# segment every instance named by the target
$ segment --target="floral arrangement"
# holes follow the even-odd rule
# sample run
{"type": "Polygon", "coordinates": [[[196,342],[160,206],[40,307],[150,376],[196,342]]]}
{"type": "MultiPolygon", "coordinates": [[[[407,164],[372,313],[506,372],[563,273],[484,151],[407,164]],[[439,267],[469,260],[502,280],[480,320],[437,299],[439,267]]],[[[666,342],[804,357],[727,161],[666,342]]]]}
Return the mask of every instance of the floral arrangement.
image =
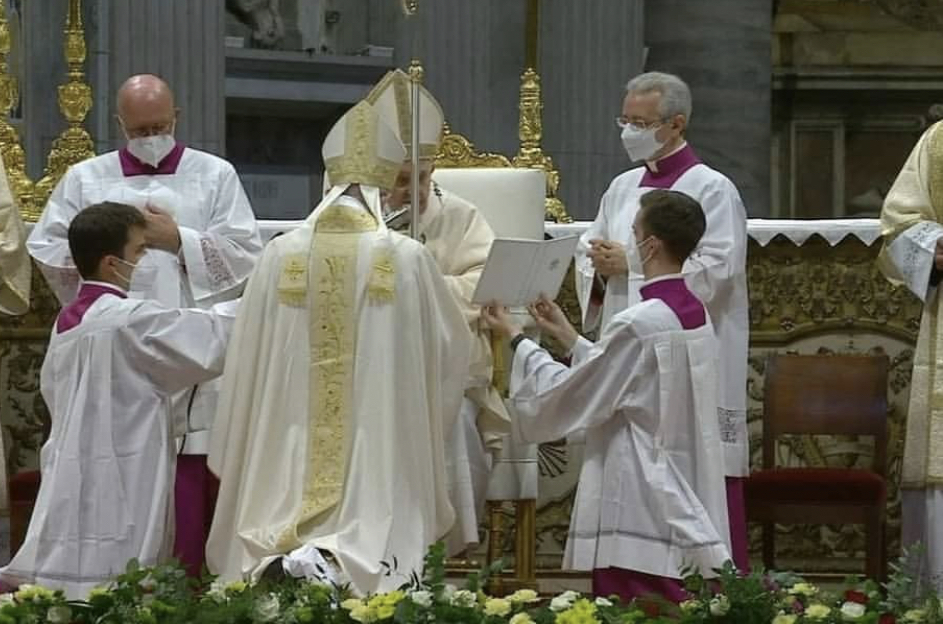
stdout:
{"type": "Polygon", "coordinates": [[[756,571],[742,576],[730,564],[717,571],[717,578],[705,579],[697,570],[684,570],[684,582],[691,599],[676,605],[653,599],[624,604],[614,597],[586,597],[570,590],[548,599],[526,588],[503,597],[488,596],[482,588],[497,566],[471,575],[461,589],[445,582],[443,545],[437,544],[428,552],[422,577],[413,573],[397,590],[361,598],[353,597],[347,588],[293,579],[251,585],[241,582],[223,584],[208,578],[201,583],[187,577],[178,565],[142,569],[132,561],[125,572],[106,587],[94,590],[85,601],[68,601],[61,592],[34,586],[21,586],[15,593],[0,595],[0,624],[155,624],[172,623],[255,624],[273,622],[293,624],[649,624],[943,624],[943,605],[935,593],[910,574],[916,553],[905,553],[883,586],[870,581],[849,581],[846,591],[824,591],[792,574],[756,571]]]}

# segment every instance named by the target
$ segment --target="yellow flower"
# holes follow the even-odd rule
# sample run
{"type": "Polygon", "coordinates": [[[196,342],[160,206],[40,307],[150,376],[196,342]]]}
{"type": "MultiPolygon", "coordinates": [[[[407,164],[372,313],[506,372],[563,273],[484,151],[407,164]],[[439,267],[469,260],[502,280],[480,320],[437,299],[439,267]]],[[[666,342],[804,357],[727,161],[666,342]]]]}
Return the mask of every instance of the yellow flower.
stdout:
{"type": "Polygon", "coordinates": [[[831,611],[831,608],[823,604],[815,603],[806,608],[805,615],[810,619],[825,619],[831,611]]]}
{"type": "MultiPolygon", "coordinates": [[[[397,590],[382,594],[376,595],[372,597],[367,601],[366,605],[370,612],[366,617],[381,620],[392,618],[395,612],[396,605],[405,598],[406,594],[403,591],[397,590]]],[[[353,617],[353,611],[350,616],[353,617]]],[[[372,619],[367,621],[373,621],[372,619]]]]}
{"type": "Polygon", "coordinates": [[[922,609],[913,609],[908,611],[904,614],[903,619],[906,622],[919,623],[925,621],[926,612],[922,609]]]}
{"type": "Polygon", "coordinates": [[[352,611],[356,608],[361,606],[365,606],[362,600],[355,598],[350,598],[341,602],[340,606],[344,609],[348,611],[352,611]]]}
{"type": "Polygon", "coordinates": [[[225,592],[232,594],[237,594],[241,593],[247,589],[247,584],[243,581],[233,581],[225,586],[225,592]]]}
{"type": "Polygon", "coordinates": [[[406,596],[405,592],[400,590],[396,590],[387,593],[383,595],[383,605],[394,606],[404,599],[406,596]]]}
{"type": "Polygon", "coordinates": [[[813,596],[818,590],[814,585],[804,582],[800,582],[793,585],[788,591],[789,594],[807,596],[813,596]]]}
{"type": "Polygon", "coordinates": [[[352,619],[363,624],[369,624],[377,620],[377,616],[375,610],[361,603],[361,604],[351,609],[349,614],[352,619]]]}
{"type": "Polygon", "coordinates": [[[521,612],[516,614],[510,619],[509,624],[534,624],[533,620],[527,612],[521,612]]]}
{"type": "Polygon", "coordinates": [[[597,624],[598,622],[595,616],[596,608],[595,604],[584,598],[575,601],[571,608],[557,614],[554,624],[597,624]]]}
{"type": "Polygon", "coordinates": [[[772,624],[795,624],[796,620],[798,619],[797,615],[780,613],[772,619],[772,624]]]}
{"type": "Polygon", "coordinates": [[[489,616],[505,616],[511,612],[512,606],[510,600],[497,598],[490,598],[485,601],[484,608],[484,613],[489,616]]]}
{"type": "Polygon", "coordinates": [[[529,589],[521,589],[516,591],[507,598],[514,604],[525,603],[531,603],[539,601],[540,599],[536,591],[529,589]]]}
{"type": "Polygon", "coordinates": [[[54,592],[45,588],[39,586],[26,584],[21,586],[15,594],[16,599],[21,602],[32,600],[35,601],[39,601],[45,599],[52,599],[54,596],[54,592]]]}
{"type": "Polygon", "coordinates": [[[87,600],[90,601],[96,598],[101,597],[108,596],[110,592],[106,587],[99,586],[93,588],[89,593],[87,600]]]}

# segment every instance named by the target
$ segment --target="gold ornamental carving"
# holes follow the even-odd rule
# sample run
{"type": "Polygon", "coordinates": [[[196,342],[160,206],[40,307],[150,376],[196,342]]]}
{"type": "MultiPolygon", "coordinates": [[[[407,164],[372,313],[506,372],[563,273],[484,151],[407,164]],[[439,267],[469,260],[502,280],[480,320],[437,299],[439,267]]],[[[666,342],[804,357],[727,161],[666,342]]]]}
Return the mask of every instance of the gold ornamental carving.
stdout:
{"type": "Polygon", "coordinates": [[[881,274],[875,263],[876,249],[851,236],[834,247],[818,236],[814,236],[801,246],[801,254],[793,243],[783,238],[777,238],[763,248],[751,239],[749,248],[748,281],[750,305],[751,345],[781,345],[807,336],[833,331],[873,331],[913,343],[916,339],[922,308],[920,302],[905,288],[892,286],[881,274]]]}
{"type": "Polygon", "coordinates": [[[544,153],[542,147],[542,107],[540,77],[533,68],[528,68],[521,76],[520,98],[519,137],[520,144],[518,153],[512,161],[515,167],[544,169],[547,175],[546,219],[560,223],[569,223],[573,220],[567,213],[564,205],[557,195],[560,181],[559,171],[554,167],[551,157],[544,153]]]}
{"type": "Polygon", "coordinates": [[[3,158],[10,187],[25,220],[32,221],[38,220],[42,207],[35,204],[33,183],[26,174],[26,161],[20,138],[16,130],[8,121],[10,113],[19,101],[19,87],[15,78],[11,75],[7,60],[11,45],[11,35],[4,2],[0,2],[0,152],[3,158]]]}
{"type": "Polygon", "coordinates": [[[55,186],[71,165],[94,156],[94,144],[89,134],[82,125],[92,106],[92,89],[86,82],[83,68],[86,57],[86,47],[81,12],[81,0],[70,0],[65,31],[64,52],[68,68],[67,83],[58,87],[58,103],[61,112],[68,122],[69,126],[53,143],[42,178],[37,182],[35,190],[35,200],[40,205],[44,205],[55,186]]]}

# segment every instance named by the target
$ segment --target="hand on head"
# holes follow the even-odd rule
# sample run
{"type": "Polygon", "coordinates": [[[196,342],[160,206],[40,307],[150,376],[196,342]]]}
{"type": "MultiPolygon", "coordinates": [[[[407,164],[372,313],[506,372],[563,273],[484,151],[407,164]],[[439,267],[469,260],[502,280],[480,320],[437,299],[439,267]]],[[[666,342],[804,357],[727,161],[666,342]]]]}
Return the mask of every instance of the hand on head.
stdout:
{"type": "Polygon", "coordinates": [[[177,253],[181,245],[181,241],[178,227],[173,217],[167,212],[155,206],[148,204],[143,211],[146,223],[145,230],[145,239],[149,247],[166,251],[172,253],[177,253]]]}

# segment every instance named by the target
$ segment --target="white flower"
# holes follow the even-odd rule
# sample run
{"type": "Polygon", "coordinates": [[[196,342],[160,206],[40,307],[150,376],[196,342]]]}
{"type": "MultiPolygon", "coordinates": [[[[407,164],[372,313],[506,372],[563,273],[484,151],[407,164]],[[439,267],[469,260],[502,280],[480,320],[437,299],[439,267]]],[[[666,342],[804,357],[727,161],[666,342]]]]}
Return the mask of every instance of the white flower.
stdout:
{"type": "Polygon", "coordinates": [[[596,597],[595,602],[596,606],[601,607],[610,607],[614,604],[609,600],[603,597],[596,597]]]}
{"type": "Polygon", "coordinates": [[[507,599],[495,598],[490,598],[485,601],[484,610],[485,615],[502,617],[507,615],[511,612],[512,608],[511,602],[507,599]]]}
{"type": "Polygon", "coordinates": [[[842,606],[840,610],[843,617],[847,619],[858,619],[865,615],[866,611],[866,606],[856,602],[847,601],[842,606]]]}
{"type": "Polygon", "coordinates": [[[280,606],[278,598],[275,594],[271,593],[256,603],[255,612],[261,622],[269,622],[275,620],[279,615],[280,606]]]}
{"type": "Polygon", "coordinates": [[[721,617],[725,615],[729,612],[731,606],[728,598],[724,594],[719,594],[710,600],[709,609],[712,616],[721,617]]]}
{"type": "Polygon", "coordinates": [[[212,581],[209,589],[207,592],[207,596],[214,598],[222,598],[224,594],[225,590],[225,583],[221,579],[217,578],[212,581]]]}
{"type": "Polygon", "coordinates": [[[53,624],[65,624],[71,621],[71,611],[69,607],[63,605],[50,607],[46,616],[47,621],[53,624]]]}
{"type": "Polygon", "coordinates": [[[457,591],[457,587],[453,584],[446,584],[443,589],[442,597],[446,602],[451,603],[454,596],[457,591]]]}
{"type": "Polygon", "coordinates": [[[451,604],[456,606],[465,607],[474,607],[477,603],[477,596],[475,593],[468,590],[458,590],[451,596],[451,604]]]}
{"type": "Polygon", "coordinates": [[[578,593],[571,590],[567,590],[551,600],[550,609],[555,612],[565,611],[570,608],[575,600],[579,597],[578,593]]]}
{"type": "Polygon", "coordinates": [[[794,624],[798,618],[798,616],[794,614],[786,614],[781,612],[772,620],[772,624],[794,624]]]}
{"type": "Polygon", "coordinates": [[[412,602],[423,607],[431,607],[433,600],[433,595],[431,592],[424,590],[418,590],[410,593],[409,597],[412,602]]]}
{"type": "Polygon", "coordinates": [[[534,622],[528,613],[524,612],[521,612],[516,614],[510,619],[509,624],[534,624],[534,622]]]}
{"type": "Polygon", "coordinates": [[[13,593],[5,593],[0,595],[0,607],[6,605],[15,603],[15,599],[13,593]]]}

